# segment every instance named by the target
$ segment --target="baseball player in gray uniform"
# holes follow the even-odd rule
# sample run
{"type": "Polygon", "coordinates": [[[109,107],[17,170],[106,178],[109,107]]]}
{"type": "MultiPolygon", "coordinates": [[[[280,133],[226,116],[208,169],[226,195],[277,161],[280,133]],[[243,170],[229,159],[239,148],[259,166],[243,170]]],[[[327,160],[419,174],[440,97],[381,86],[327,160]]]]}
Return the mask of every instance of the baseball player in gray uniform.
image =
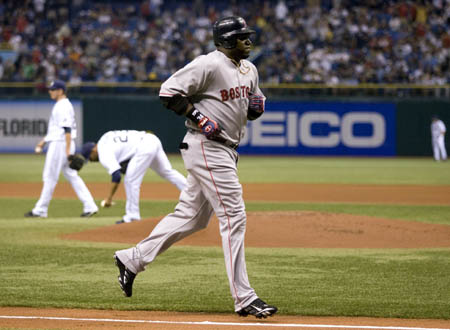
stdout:
{"type": "Polygon", "coordinates": [[[60,175],[61,171],[70,183],[77,195],[83,204],[83,210],[82,217],[89,217],[98,212],[98,208],[90,192],[76,170],[69,168],[68,159],[69,155],[73,155],[75,151],[75,139],[77,135],[76,125],[74,111],[73,107],[66,95],[66,87],[64,82],[60,80],[54,80],[49,87],[50,98],[56,101],[51,114],[48,125],[48,130],[46,136],[36,145],[35,152],[40,154],[44,146],[47,142],[48,148],[43,173],[43,187],[40,198],[33,209],[25,214],[25,217],[47,217],[49,204],[60,175]]]}
{"type": "Polygon", "coordinates": [[[126,297],[132,296],[132,287],[136,274],[143,271],[148,264],[173,244],[187,236],[206,227],[214,212],[220,223],[220,230],[227,274],[236,312],[241,316],[253,315],[258,318],[270,316],[277,312],[277,308],[266,303],[258,297],[249,282],[245,263],[244,242],[246,223],[246,215],[241,186],[237,172],[238,154],[235,150],[243,136],[247,121],[257,119],[264,111],[264,102],[265,98],[258,85],[258,73],[256,67],[245,59],[249,56],[252,43],[249,38],[254,31],[248,28],[244,18],[232,16],[217,21],[213,27],[213,36],[217,50],[205,55],[200,56],[175,73],[161,85],[160,97],[164,105],[177,114],[186,116],[187,133],[180,147],[185,166],[188,172],[187,187],[182,191],[175,211],[161,220],[147,238],[132,248],[116,251],[115,258],[119,272],[118,281],[126,297]]]}
{"type": "Polygon", "coordinates": [[[186,178],[180,173],[172,167],[163,149],[161,142],[157,136],[149,132],[132,130],[117,130],[107,132],[99,139],[98,143],[88,142],[84,144],[81,152],[87,160],[98,161],[107,169],[112,178],[112,182],[109,196],[102,202],[102,206],[109,207],[113,204],[112,200],[121,180],[121,175],[125,174],[124,184],[127,198],[126,203],[126,213],[121,220],[117,221],[117,224],[140,220],[141,219],[139,207],[140,186],[148,168],[152,168],[157,174],[166,179],[176,186],[181,191],[186,185],[186,178]]]}

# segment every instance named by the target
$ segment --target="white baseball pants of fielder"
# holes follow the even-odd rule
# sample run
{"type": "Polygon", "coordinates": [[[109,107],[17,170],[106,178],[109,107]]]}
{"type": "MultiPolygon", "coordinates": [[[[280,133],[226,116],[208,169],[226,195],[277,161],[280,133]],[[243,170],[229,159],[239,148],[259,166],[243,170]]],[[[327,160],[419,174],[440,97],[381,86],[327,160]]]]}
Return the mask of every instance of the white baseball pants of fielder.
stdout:
{"type": "MultiPolygon", "coordinates": [[[[83,204],[83,212],[97,212],[98,208],[92,196],[84,182],[79,175],[77,171],[70,168],[68,163],[65,149],[66,145],[65,141],[49,141],[44,167],[43,174],[43,186],[40,197],[32,211],[33,213],[47,218],[48,209],[52,196],[60,175],[61,171],[71,185],[79,199],[83,204]]],[[[75,144],[72,139],[71,146],[71,153],[75,152],[75,144]]]]}
{"type": "Polygon", "coordinates": [[[432,138],[433,155],[435,160],[437,161],[442,160],[446,160],[447,158],[447,152],[446,152],[444,136],[440,136],[436,138],[432,138]]]}
{"type": "Polygon", "coordinates": [[[127,196],[126,203],[126,213],[123,218],[124,222],[129,222],[133,220],[141,220],[139,207],[140,191],[141,185],[146,172],[149,167],[155,171],[160,176],[175,185],[181,191],[186,185],[186,178],[172,167],[164,151],[160,141],[154,134],[145,134],[141,142],[137,148],[136,154],[132,157],[128,165],[124,180],[125,191],[127,196]]]}
{"type": "Polygon", "coordinates": [[[218,218],[225,262],[230,288],[235,304],[235,311],[242,309],[258,297],[249,283],[245,262],[244,241],[246,226],[246,216],[245,207],[242,195],[242,187],[238,180],[237,165],[238,156],[237,152],[217,142],[207,140],[202,134],[187,133],[183,141],[188,144],[188,148],[181,151],[188,174],[187,185],[180,195],[180,199],[173,212],[162,219],[147,238],[141,241],[134,247],[116,252],[116,256],[134,273],[140,272],[160,254],[176,242],[193,233],[206,228],[214,212],[218,218]]]}

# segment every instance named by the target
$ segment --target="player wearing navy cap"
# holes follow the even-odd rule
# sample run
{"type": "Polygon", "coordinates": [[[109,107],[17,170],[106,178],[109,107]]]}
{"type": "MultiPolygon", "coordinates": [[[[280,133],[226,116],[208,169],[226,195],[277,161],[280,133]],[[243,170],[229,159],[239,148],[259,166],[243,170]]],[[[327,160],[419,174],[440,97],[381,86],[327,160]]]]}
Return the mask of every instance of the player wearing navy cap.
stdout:
{"type": "Polygon", "coordinates": [[[111,188],[108,197],[101,202],[101,207],[110,207],[113,203],[113,197],[119,186],[122,175],[124,175],[124,185],[127,198],[125,209],[125,214],[116,224],[127,223],[132,221],[141,220],[139,205],[140,193],[140,187],[143,179],[148,168],[152,168],[158,175],[175,185],[179,190],[183,190],[186,185],[186,178],[180,173],[172,167],[163,149],[161,142],[157,136],[149,132],[132,130],[118,130],[107,132],[101,136],[97,144],[93,142],[84,143],[81,153],[86,160],[99,161],[107,170],[111,177],[111,188]]]}
{"type": "Polygon", "coordinates": [[[82,217],[89,217],[98,212],[98,208],[90,192],[76,170],[70,169],[68,161],[68,157],[74,154],[75,150],[75,140],[77,133],[74,110],[72,105],[66,94],[66,86],[64,82],[60,80],[53,80],[48,87],[50,98],[56,102],[53,108],[48,124],[48,130],[46,136],[36,145],[35,152],[39,154],[47,143],[48,148],[43,173],[43,188],[39,199],[33,209],[25,214],[25,217],[47,217],[50,202],[61,172],[70,183],[83,205],[82,217]]]}

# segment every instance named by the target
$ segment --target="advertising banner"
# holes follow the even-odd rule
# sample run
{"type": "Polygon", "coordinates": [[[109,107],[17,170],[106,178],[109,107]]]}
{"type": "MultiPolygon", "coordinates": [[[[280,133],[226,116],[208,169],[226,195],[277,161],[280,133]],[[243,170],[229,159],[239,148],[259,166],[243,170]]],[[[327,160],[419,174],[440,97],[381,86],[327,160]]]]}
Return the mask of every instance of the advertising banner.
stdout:
{"type": "MultiPolygon", "coordinates": [[[[39,141],[46,135],[48,123],[51,113],[52,108],[55,102],[51,100],[35,100],[31,101],[21,100],[0,100],[0,152],[5,153],[25,153],[34,152],[34,148],[39,141]]],[[[81,101],[71,100],[74,108],[77,127],[77,137],[75,141],[77,146],[80,147],[82,143],[83,132],[82,121],[82,105],[81,101]]]]}
{"type": "Polygon", "coordinates": [[[238,150],[240,154],[285,155],[349,155],[372,156],[394,156],[396,152],[396,130],[395,103],[345,102],[271,102],[267,101],[265,115],[254,121],[249,121],[245,138],[241,142],[238,150]]]}

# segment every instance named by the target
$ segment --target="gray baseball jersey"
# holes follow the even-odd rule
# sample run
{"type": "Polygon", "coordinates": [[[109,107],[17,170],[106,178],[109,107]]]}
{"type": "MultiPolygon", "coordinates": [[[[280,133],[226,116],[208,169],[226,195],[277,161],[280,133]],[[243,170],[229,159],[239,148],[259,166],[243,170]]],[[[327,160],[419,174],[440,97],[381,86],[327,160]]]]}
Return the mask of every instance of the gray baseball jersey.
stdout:
{"type": "MultiPolygon", "coordinates": [[[[160,96],[171,96],[178,94],[188,97],[192,103],[201,113],[217,122],[222,129],[222,135],[237,144],[244,137],[247,120],[248,98],[249,93],[264,96],[259,87],[259,81],[257,69],[252,63],[246,60],[241,60],[239,67],[223,53],[217,50],[205,55],[200,56],[171,76],[161,87],[160,96]]],[[[197,125],[187,118],[186,125],[190,129],[198,130],[197,125]]]]}
{"type": "MultiPolygon", "coordinates": [[[[188,131],[183,141],[184,145],[181,151],[185,166],[188,172],[187,185],[180,195],[180,199],[174,211],[161,220],[149,236],[132,248],[115,252],[116,256],[133,272],[137,273],[141,271],[159,255],[174,243],[191,234],[206,227],[211,217],[215,213],[220,223],[220,232],[230,290],[234,300],[235,311],[241,310],[258,297],[249,283],[245,262],[244,243],[246,215],[241,186],[238,179],[237,168],[238,153],[233,149],[217,141],[208,140],[198,129],[192,121],[186,120],[188,131]]],[[[222,136],[237,143],[244,136],[247,121],[248,93],[262,94],[258,86],[258,75],[255,66],[244,59],[238,64],[219,51],[214,51],[196,59],[172,75],[161,87],[160,96],[172,96],[178,94],[188,97],[192,104],[205,115],[218,122],[223,129],[222,136]]]]}

